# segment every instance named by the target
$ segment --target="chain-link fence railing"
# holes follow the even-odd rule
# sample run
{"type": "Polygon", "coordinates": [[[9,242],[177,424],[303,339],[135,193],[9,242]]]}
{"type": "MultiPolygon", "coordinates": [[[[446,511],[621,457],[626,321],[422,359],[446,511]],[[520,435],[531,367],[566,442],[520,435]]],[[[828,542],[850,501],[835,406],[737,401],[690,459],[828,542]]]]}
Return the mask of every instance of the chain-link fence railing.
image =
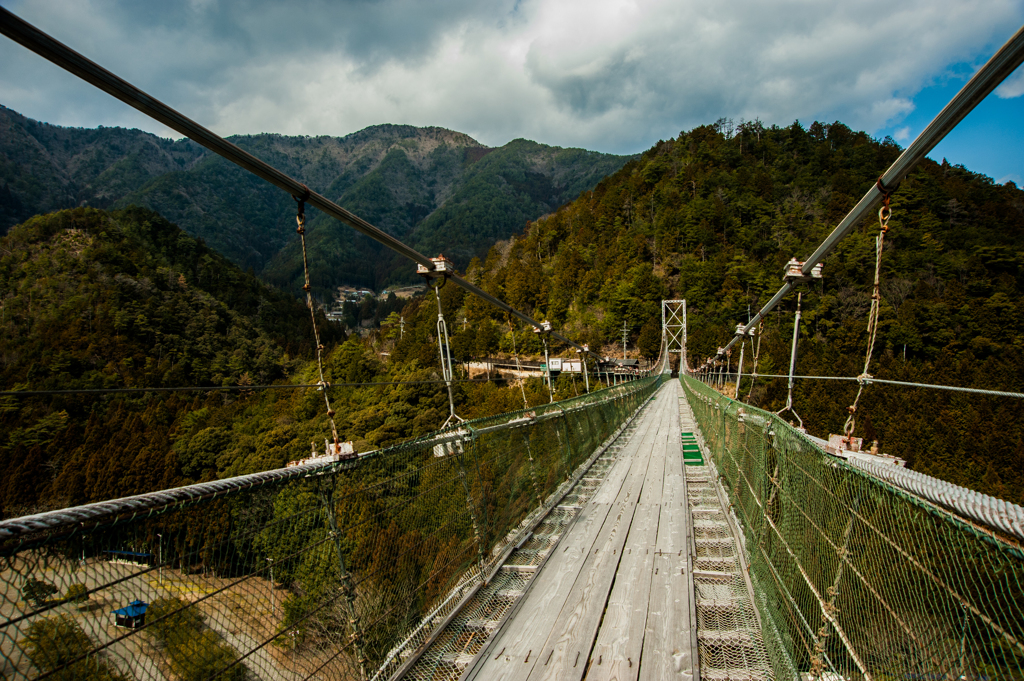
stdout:
{"type": "Polygon", "coordinates": [[[765,639],[777,678],[816,677],[882,679],[1024,679],[1024,553],[1018,539],[896,486],[831,455],[779,417],[732,400],[687,376],[682,384],[742,529],[765,639]]]}
{"type": "Polygon", "coordinates": [[[2,569],[0,611],[1,678],[105,679],[363,679],[399,666],[460,601],[505,551],[517,530],[567,478],[655,389],[661,377],[652,377],[530,410],[467,422],[405,444],[329,464],[312,464],[0,522],[2,569]]]}

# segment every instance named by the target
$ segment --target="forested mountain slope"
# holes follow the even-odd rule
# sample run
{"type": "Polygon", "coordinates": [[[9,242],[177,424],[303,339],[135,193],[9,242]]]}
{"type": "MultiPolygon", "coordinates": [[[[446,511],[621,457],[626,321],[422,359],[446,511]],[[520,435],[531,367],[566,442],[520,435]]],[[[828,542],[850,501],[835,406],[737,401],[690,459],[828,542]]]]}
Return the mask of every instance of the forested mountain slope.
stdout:
{"type": "MultiPolygon", "coordinates": [[[[735,127],[720,121],[660,143],[556,213],[531,224],[522,236],[494,249],[484,263],[475,262],[468,275],[489,291],[595,345],[617,342],[625,321],[633,344],[659,328],[661,298],[686,298],[689,308],[691,362],[707,358],[780,287],[784,263],[808,256],[901,151],[893,141],[878,142],[839,123],[767,128],[756,122],[735,127]]],[[[1024,193],[1012,183],[999,185],[962,167],[926,160],[897,188],[883,260],[881,328],[871,371],[876,377],[1017,391],[1024,389],[1024,245],[1024,193]]],[[[1024,503],[1024,405],[1021,401],[875,385],[867,389],[859,410],[859,436],[879,440],[883,451],[906,458],[915,469],[1004,498],[1024,503]]],[[[863,366],[877,221],[867,221],[825,262],[823,282],[803,287],[803,328],[797,374],[856,376],[863,366]]],[[[813,434],[840,433],[856,383],[800,381],[795,392],[795,408],[813,434]]],[[[795,295],[766,319],[758,369],[762,374],[787,371],[795,295]]],[[[784,381],[760,381],[751,395],[752,403],[776,410],[785,403],[784,381]]],[[[747,345],[746,372],[751,370],[752,350],[747,345]]]]}
{"type": "MultiPolygon", "coordinates": [[[[241,272],[216,253],[151,211],[136,208],[110,213],[86,207],[33,218],[0,239],[0,385],[7,390],[48,390],[262,384],[284,377],[291,353],[306,353],[313,344],[309,314],[301,303],[241,272]]],[[[0,461],[5,472],[0,499],[5,509],[33,506],[48,497],[48,503],[106,497],[159,488],[180,480],[181,472],[163,445],[169,426],[195,395],[186,393],[152,395],[74,395],[51,398],[0,398],[0,461]]],[[[341,337],[327,328],[329,341],[341,337]]]]}
{"type": "Polygon", "coordinates": [[[0,105],[0,236],[13,226],[37,214],[88,204],[99,207],[106,207],[155,178],[170,172],[186,170],[209,152],[188,140],[170,141],[141,131],[102,127],[97,129],[65,128],[35,121],[0,105]]]}
{"type": "MultiPolygon", "coordinates": [[[[316,384],[318,377],[312,357],[313,335],[308,311],[302,303],[258,281],[157,214],[139,207],[112,212],[82,207],[30,219],[0,238],[0,389],[19,391],[262,385],[273,383],[316,384]]],[[[112,498],[281,466],[309,454],[310,442],[322,442],[329,432],[322,395],[315,389],[241,391],[105,393],[0,396],[0,518],[112,498]]],[[[433,298],[418,297],[406,305],[404,334],[391,322],[367,342],[318,316],[320,336],[327,347],[326,376],[331,383],[414,381],[400,385],[330,388],[341,436],[363,450],[390,444],[437,429],[448,415],[447,392],[437,373],[436,310],[433,298]],[[392,362],[383,364],[381,350],[391,351],[392,362]]],[[[459,414],[467,418],[523,408],[521,389],[488,383],[456,385],[459,414]]],[[[497,351],[498,329],[485,323],[479,350],[482,355],[497,351]]],[[[549,399],[537,379],[525,388],[533,405],[549,399]]],[[[462,301],[449,286],[442,298],[452,316],[462,301]]]]}
{"type": "MultiPolygon", "coordinates": [[[[521,229],[525,221],[549,212],[620,167],[628,158],[516,140],[500,148],[488,148],[463,133],[432,127],[377,125],[341,138],[265,134],[229,137],[231,141],[389,232],[433,254],[443,248],[463,266],[473,255],[484,254],[492,243],[521,229]]],[[[34,121],[0,106],[0,233],[33,215],[86,204],[102,208],[141,205],[159,212],[245,269],[250,268],[275,283],[297,289],[301,258],[294,232],[294,203],[286,194],[187,140],[172,142],[138,130],[62,128],[34,121]]],[[[352,230],[311,210],[309,241],[313,253],[313,285],[321,296],[340,283],[380,288],[391,282],[413,280],[410,269],[352,230]]]]}
{"type": "MultiPolygon", "coordinates": [[[[607,352],[615,349],[625,322],[631,350],[656,354],[662,298],[688,299],[691,360],[709,357],[779,286],[785,261],[807,256],[900,151],[892,141],[879,142],[839,124],[764,128],[754,124],[702,126],[656,146],[575,200],[470,263],[465,276],[510,303],[607,352]]],[[[110,214],[82,209],[33,219],[0,241],[0,297],[3,301],[2,356],[5,387],[37,388],[256,382],[316,382],[307,346],[311,335],[302,305],[275,295],[154,214],[138,209],[110,214]]],[[[0,457],[9,474],[0,490],[5,515],[276,467],[305,453],[328,433],[322,398],[316,390],[1,399],[0,457]]],[[[882,267],[882,326],[871,370],[876,377],[1021,391],[1024,375],[1022,349],[1024,192],[959,167],[926,161],[897,189],[882,267]]],[[[874,385],[862,397],[857,432],[926,473],[1013,501],[1024,502],[1024,406],[1017,400],[874,385]]],[[[825,280],[803,288],[803,329],[797,374],[856,376],[862,369],[877,224],[868,221],[825,262],[825,280]]],[[[406,304],[404,334],[394,317],[366,338],[328,336],[327,376],[332,383],[437,380],[436,307],[430,294],[406,304]]],[[[439,383],[331,388],[341,435],[362,449],[383,446],[436,429],[447,415],[447,394],[439,383]]],[[[440,292],[456,361],[513,349],[536,356],[542,350],[536,334],[451,285],[440,292]]],[[[857,384],[799,381],[794,404],[811,434],[839,432],[857,384]]],[[[766,320],[758,365],[760,373],[783,373],[787,364],[795,301],[790,299],[766,320]]],[[[466,418],[522,407],[521,391],[490,384],[457,384],[456,409],[466,418]]],[[[749,401],[775,411],[785,402],[784,380],[758,379],[749,401]]],[[[547,400],[546,390],[536,380],[525,387],[529,405],[547,400]]],[[[561,398],[584,389],[564,375],[557,386],[561,398]]]]}

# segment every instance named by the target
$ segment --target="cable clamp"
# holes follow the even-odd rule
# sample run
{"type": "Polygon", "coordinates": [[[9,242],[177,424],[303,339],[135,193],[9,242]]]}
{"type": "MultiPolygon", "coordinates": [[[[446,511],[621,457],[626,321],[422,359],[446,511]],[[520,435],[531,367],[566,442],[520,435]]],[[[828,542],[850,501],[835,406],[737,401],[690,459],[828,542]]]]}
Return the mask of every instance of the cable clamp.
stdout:
{"type": "Polygon", "coordinates": [[[797,284],[822,278],[822,262],[815,264],[807,276],[803,272],[804,262],[792,258],[786,265],[784,272],[783,281],[787,283],[797,284]]]}
{"type": "Polygon", "coordinates": [[[454,263],[441,253],[437,258],[429,258],[433,265],[433,269],[417,262],[417,273],[429,280],[437,278],[441,278],[443,281],[441,285],[443,286],[448,277],[455,275],[454,263]]]}
{"type": "Polygon", "coordinates": [[[301,235],[305,235],[305,211],[304,213],[305,201],[310,197],[310,191],[307,186],[303,184],[302,186],[304,190],[303,194],[300,196],[293,195],[293,199],[297,202],[297,214],[296,218],[297,224],[297,233],[301,235]]]}
{"type": "Polygon", "coordinates": [[[311,192],[306,184],[302,184],[303,191],[301,195],[292,195],[292,197],[298,204],[303,204],[310,198],[311,192]]]}
{"type": "Polygon", "coordinates": [[[873,376],[867,373],[862,373],[856,377],[859,384],[862,385],[867,385],[871,383],[873,376]]]}
{"type": "Polygon", "coordinates": [[[884,197],[888,198],[899,186],[899,181],[893,187],[888,187],[884,184],[882,180],[881,174],[877,179],[876,183],[876,187],[880,193],[882,193],[884,197]]]}

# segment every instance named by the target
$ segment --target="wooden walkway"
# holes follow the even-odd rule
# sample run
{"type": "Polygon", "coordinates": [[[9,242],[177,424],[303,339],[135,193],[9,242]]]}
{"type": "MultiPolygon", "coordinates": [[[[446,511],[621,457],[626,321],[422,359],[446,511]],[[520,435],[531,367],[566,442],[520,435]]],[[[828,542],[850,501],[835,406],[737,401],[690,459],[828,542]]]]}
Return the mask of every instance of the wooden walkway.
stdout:
{"type": "Polygon", "coordinates": [[[588,502],[499,633],[489,643],[482,658],[464,678],[484,680],[561,680],[692,679],[693,673],[694,620],[692,571],[689,562],[689,517],[680,440],[679,383],[668,380],[641,416],[636,432],[619,455],[599,491],[588,502]]]}

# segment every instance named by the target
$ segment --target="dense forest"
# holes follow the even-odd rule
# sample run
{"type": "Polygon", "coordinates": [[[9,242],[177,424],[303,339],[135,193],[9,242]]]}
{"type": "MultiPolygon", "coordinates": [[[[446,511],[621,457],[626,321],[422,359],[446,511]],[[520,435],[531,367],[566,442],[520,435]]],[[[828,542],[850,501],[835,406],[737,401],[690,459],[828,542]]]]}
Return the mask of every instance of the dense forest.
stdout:
{"type": "MultiPolygon", "coordinates": [[[[465,276],[504,300],[607,354],[619,354],[624,323],[631,353],[657,355],[662,298],[685,298],[689,303],[691,363],[711,355],[779,286],[785,261],[807,256],[901,150],[839,124],[778,127],[720,121],[663,141],[563,207],[468,263],[465,276]]],[[[314,383],[309,313],[301,302],[262,283],[155,213],[138,207],[109,212],[81,208],[29,219],[0,241],[0,370],[6,390],[314,383]]],[[[315,389],[0,397],[0,456],[9,474],[0,487],[4,516],[281,466],[306,454],[327,432],[322,398],[315,389]]],[[[882,323],[871,373],[880,378],[1018,390],[1021,383],[1021,231],[1024,226],[1024,192],[956,166],[925,161],[897,188],[882,266],[882,323]]],[[[366,451],[435,430],[447,417],[447,397],[438,375],[435,296],[382,304],[378,327],[364,337],[322,320],[332,398],[341,435],[366,451]]],[[[1014,400],[875,385],[862,397],[858,433],[923,472],[1017,502],[1024,501],[1024,415],[1014,400]]],[[[865,223],[825,263],[824,280],[804,287],[799,374],[854,376],[862,369],[877,224],[865,223]]],[[[498,352],[536,357],[543,352],[536,334],[452,285],[440,290],[457,362],[498,352]]],[[[839,432],[856,383],[800,381],[794,405],[811,434],[839,432]]],[[[455,384],[456,409],[465,418],[506,411],[548,399],[545,388],[535,379],[521,389],[500,382],[455,384]]],[[[787,300],[765,323],[757,369],[763,374],[785,371],[796,300],[787,300]]],[[[742,388],[753,404],[775,410],[785,402],[784,381],[761,379],[742,388]]],[[[556,386],[561,398],[584,389],[567,375],[556,386]]]]}
{"type": "MultiPolygon", "coordinates": [[[[152,211],[136,207],[112,212],[82,207],[33,218],[0,239],[0,384],[6,390],[78,390],[157,387],[232,386],[234,391],[0,396],[0,464],[7,473],[0,485],[0,502],[5,517],[278,467],[308,454],[311,441],[322,441],[328,431],[322,398],[316,390],[246,390],[244,386],[315,383],[310,314],[303,303],[262,283],[152,211]]],[[[328,348],[327,379],[333,383],[414,381],[404,385],[330,388],[341,435],[366,451],[438,429],[448,415],[447,393],[438,378],[435,298],[420,297],[404,306],[405,332],[397,326],[397,314],[367,341],[318,315],[321,338],[328,348]],[[390,352],[390,362],[383,363],[381,352],[390,352]]],[[[523,408],[522,390],[485,382],[456,384],[459,412],[467,418],[523,408]]],[[[442,301],[452,320],[462,299],[455,287],[442,288],[442,301]]],[[[546,391],[537,379],[525,386],[532,405],[548,400],[546,391]]],[[[480,355],[497,351],[497,330],[481,334],[480,355]]],[[[564,382],[559,395],[568,397],[583,388],[564,382]]]]}
{"type": "MultiPolygon", "coordinates": [[[[691,364],[702,362],[730,339],[738,322],[746,322],[781,285],[784,263],[808,256],[902,150],[891,140],[877,141],[840,123],[765,127],[758,121],[736,124],[722,120],[659,143],[570,204],[528,226],[523,235],[492,249],[485,262],[473,262],[468,275],[490,292],[595,346],[617,342],[624,322],[634,342],[659,327],[661,298],[685,298],[689,306],[691,364]]],[[[924,160],[895,191],[882,264],[881,325],[871,373],[879,378],[1018,391],[1024,383],[1022,284],[1024,280],[1024,193],[1011,182],[1000,185],[963,167],[924,160]]],[[[859,409],[859,436],[879,441],[882,451],[905,458],[914,469],[1009,500],[1024,502],[1024,407],[1019,400],[875,385],[866,390],[859,409]]],[[[862,372],[878,222],[866,221],[824,264],[824,280],[803,287],[803,326],[797,374],[855,376],[862,372]]],[[[840,431],[857,384],[801,380],[795,390],[795,406],[809,432],[821,436],[840,431]]],[[[796,299],[794,295],[766,319],[758,369],[763,375],[786,372],[796,299]]],[[[784,381],[760,381],[749,395],[753,404],[776,410],[785,404],[784,381]]],[[[746,371],[751,369],[752,347],[746,346],[746,371]]],[[[482,306],[473,313],[485,317],[492,313],[482,306]]]]}
{"type": "MultiPolygon", "coordinates": [[[[554,210],[623,165],[629,157],[548,146],[518,139],[498,148],[487,148],[466,134],[435,127],[377,125],[340,138],[266,134],[229,137],[234,144],[272,164],[388,232],[433,255],[443,251],[463,267],[473,255],[484,254],[494,241],[519,232],[526,221],[554,210]]],[[[291,197],[188,140],[170,141],[138,130],[65,128],[34,121],[0,105],[0,233],[36,214],[86,205],[107,209],[139,205],[155,210],[235,263],[298,295],[302,286],[302,259],[293,231],[294,207],[291,197]]],[[[358,285],[378,290],[392,283],[415,281],[415,269],[374,242],[310,210],[309,249],[314,253],[312,283],[318,297],[328,301],[336,285],[358,285]]]]}

